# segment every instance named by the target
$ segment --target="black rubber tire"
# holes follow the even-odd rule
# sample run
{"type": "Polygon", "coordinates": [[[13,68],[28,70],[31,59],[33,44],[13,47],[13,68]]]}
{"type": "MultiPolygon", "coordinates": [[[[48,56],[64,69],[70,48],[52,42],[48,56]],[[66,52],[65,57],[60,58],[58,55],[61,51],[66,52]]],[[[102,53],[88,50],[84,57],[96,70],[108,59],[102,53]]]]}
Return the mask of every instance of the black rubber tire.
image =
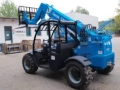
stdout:
{"type": "Polygon", "coordinates": [[[72,88],[82,90],[88,87],[93,78],[93,76],[92,69],[88,66],[85,67],[83,66],[78,62],[74,61],[71,61],[67,63],[65,71],[66,78],[68,83],[72,88]],[[69,75],[68,71],[69,73],[69,69],[72,67],[76,67],[80,72],[82,76],[81,81],[78,83],[77,84],[72,82],[70,79],[68,73],[69,75]]]}
{"type": "Polygon", "coordinates": [[[34,74],[37,70],[38,68],[35,63],[35,62],[32,57],[32,54],[31,56],[28,52],[28,54],[26,54],[23,56],[22,63],[24,69],[26,73],[30,74],[34,74]],[[26,69],[25,64],[25,60],[26,60],[30,63],[30,67],[28,71],[28,69],[26,69]]]}
{"type": "Polygon", "coordinates": [[[114,69],[114,65],[110,66],[109,66],[102,70],[97,70],[97,73],[100,74],[107,75],[114,69]]]}

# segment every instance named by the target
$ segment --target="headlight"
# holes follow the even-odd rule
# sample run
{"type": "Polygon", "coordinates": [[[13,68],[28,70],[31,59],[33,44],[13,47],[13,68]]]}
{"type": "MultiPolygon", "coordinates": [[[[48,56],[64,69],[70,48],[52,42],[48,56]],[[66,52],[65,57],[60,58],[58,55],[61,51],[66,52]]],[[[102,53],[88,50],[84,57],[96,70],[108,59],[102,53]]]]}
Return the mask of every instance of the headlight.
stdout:
{"type": "Polygon", "coordinates": [[[107,61],[107,66],[111,66],[112,64],[112,62],[110,60],[108,63],[107,61]]]}

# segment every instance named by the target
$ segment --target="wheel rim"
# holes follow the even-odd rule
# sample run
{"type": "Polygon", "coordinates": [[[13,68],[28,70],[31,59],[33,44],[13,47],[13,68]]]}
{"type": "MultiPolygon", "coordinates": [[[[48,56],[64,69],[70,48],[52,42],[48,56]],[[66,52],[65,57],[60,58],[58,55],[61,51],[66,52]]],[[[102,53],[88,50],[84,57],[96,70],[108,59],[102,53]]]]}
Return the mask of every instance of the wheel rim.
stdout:
{"type": "Polygon", "coordinates": [[[78,68],[75,67],[71,67],[68,72],[69,79],[74,83],[76,84],[81,82],[82,77],[81,73],[78,69],[78,68]]]}
{"type": "Polygon", "coordinates": [[[25,69],[29,70],[30,68],[30,64],[29,60],[25,59],[24,61],[24,65],[25,69]]]}

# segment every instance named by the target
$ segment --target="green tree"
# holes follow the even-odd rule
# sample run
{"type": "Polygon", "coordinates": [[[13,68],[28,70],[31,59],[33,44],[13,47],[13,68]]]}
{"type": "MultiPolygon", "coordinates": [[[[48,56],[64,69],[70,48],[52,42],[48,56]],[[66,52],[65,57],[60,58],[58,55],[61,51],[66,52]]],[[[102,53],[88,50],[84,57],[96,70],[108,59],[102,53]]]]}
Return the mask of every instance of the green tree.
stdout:
{"type": "Polygon", "coordinates": [[[118,4],[118,8],[116,8],[116,11],[119,15],[120,13],[120,0],[119,0],[118,4]]]}
{"type": "Polygon", "coordinates": [[[11,18],[12,17],[13,18],[18,17],[17,14],[18,16],[17,7],[13,2],[9,0],[6,0],[2,2],[0,6],[0,17],[6,17],[11,18]]]}
{"type": "Polygon", "coordinates": [[[85,8],[78,6],[77,7],[75,11],[76,12],[85,14],[89,15],[88,9],[87,11],[85,8]]]}
{"type": "Polygon", "coordinates": [[[120,14],[116,15],[114,21],[115,19],[114,27],[115,31],[120,31],[120,14]]]}
{"type": "Polygon", "coordinates": [[[120,0],[119,0],[118,7],[116,10],[117,15],[114,17],[114,23],[112,27],[111,28],[116,32],[120,34],[120,0]]]}

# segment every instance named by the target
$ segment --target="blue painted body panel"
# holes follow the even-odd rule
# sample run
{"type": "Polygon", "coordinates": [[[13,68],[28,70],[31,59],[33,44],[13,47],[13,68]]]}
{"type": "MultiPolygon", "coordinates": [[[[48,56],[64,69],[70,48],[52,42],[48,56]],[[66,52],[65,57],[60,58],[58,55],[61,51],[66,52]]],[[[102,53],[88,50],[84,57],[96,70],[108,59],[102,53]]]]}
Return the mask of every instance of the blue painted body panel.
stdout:
{"type": "MultiPolygon", "coordinates": [[[[106,34],[102,34],[98,35],[100,34],[96,31],[98,30],[95,31],[87,29],[86,28],[87,37],[86,35],[86,40],[82,41],[81,41],[80,45],[73,50],[74,52],[73,56],[82,56],[86,57],[90,60],[92,64],[90,66],[94,68],[103,69],[106,67],[107,67],[107,63],[110,61],[111,61],[113,65],[114,63],[114,58],[115,56],[113,52],[112,51],[112,44],[111,39],[112,39],[111,35],[106,34]]],[[[39,9],[38,7],[38,11],[36,13],[35,17],[31,20],[30,21],[27,17],[27,15],[24,11],[23,17],[23,21],[24,21],[28,24],[32,25],[36,25],[38,20],[44,20],[45,18],[46,13],[50,18],[49,19],[57,20],[74,21],[74,20],[57,10],[51,6],[47,4],[41,3],[39,9]]],[[[80,32],[81,32],[82,28],[84,25],[82,22],[78,21],[77,22],[77,36],[78,40],[81,40],[81,36],[79,36],[80,32]]],[[[68,35],[68,42],[75,42],[73,41],[75,40],[68,35]]],[[[69,27],[70,30],[74,32],[74,29],[71,27],[69,27]]],[[[61,36],[64,36],[64,31],[62,31],[61,34],[61,36]]],[[[57,37],[55,33],[55,35],[54,39],[55,38],[57,37]]],[[[62,27],[61,28],[62,30],[62,27]]],[[[100,29],[99,30],[100,32],[100,29]]]]}
{"type": "Polygon", "coordinates": [[[114,59],[115,55],[112,51],[111,53],[104,55],[94,55],[89,58],[91,62],[92,62],[91,67],[95,68],[102,69],[106,68],[108,62],[112,62],[113,65],[114,63],[114,59]]]}

